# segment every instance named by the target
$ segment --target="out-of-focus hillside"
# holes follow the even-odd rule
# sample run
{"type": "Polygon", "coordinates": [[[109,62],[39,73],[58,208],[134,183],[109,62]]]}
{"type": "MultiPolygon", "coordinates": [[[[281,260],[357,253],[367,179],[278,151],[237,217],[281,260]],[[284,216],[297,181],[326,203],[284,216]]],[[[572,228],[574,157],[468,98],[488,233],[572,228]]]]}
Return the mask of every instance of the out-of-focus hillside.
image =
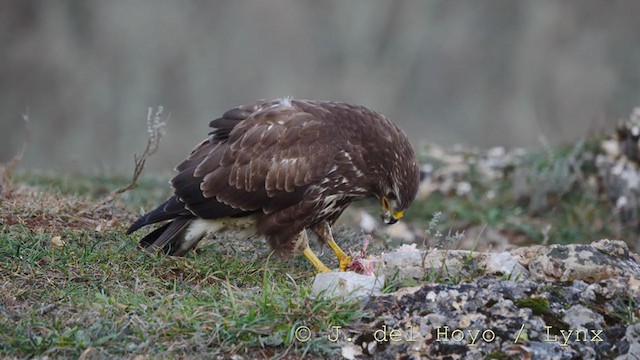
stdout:
{"type": "Polygon", "coordinates": [[[640,27],[637,20],[640,3],[632,0],[618,1],[399,1],[388,2],[354,1],[303,2],[286,0],[264,2],[174,1],[65,1],[8,0],[0,2],[0,161],[6,161],[21,146],[21,113],[30,113],[32,140],[23,167],[92,172],[104,169],[125,173],[131,165],[131,156],[145,140],[145,108],[162,103],[172,115],[160,154],[149,164],[149,170],[166,173],[206,132],[207,121],[230,107],[259,98],[286,96],[340,100],[372,106],[405,127],[416,143],[423,140],[445,144],[462,143],[487,147],[496,145],[538,147],[541,134],[552,144],[573,139],[602,126],[608,120],[623,117],[640,99],[640,27]]]}

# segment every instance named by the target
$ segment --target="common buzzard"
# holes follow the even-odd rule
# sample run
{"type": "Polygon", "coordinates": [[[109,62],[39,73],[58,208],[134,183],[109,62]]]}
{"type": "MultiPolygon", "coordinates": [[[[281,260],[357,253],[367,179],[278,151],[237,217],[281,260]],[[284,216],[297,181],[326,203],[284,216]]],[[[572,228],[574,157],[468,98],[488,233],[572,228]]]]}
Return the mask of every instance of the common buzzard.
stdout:
{"type": "Polygon", "coordinates": [[[381,114],[365,107],[342,103],[285,98],[274,100],[263,100],[231,109],[210,123],[209,137],[196,146],[188,157],[176,167],[178,174],[172,179],[173,195],[165,202],[136,221],[128,230],[129,234],[148,224],[169,221],[144,237],[139,244],[150,249],[162,249],[169,255],[183,256],[206,235],[231,228],[245,228],[248,233],[265,236],[274,251],[286,254],[301,251],[319,272],[329,271],[308,246],[306,229],[313,231],[321,243],[328,244],[338,257],[340,269],[344,271],[351,260],[333,240],[331,226],[353,200],[376,197],[381,203],[383,220],[390,224],[400,219],[415,197],[419,181],[419,170],[415,153],[403,131],[381,114]]]}

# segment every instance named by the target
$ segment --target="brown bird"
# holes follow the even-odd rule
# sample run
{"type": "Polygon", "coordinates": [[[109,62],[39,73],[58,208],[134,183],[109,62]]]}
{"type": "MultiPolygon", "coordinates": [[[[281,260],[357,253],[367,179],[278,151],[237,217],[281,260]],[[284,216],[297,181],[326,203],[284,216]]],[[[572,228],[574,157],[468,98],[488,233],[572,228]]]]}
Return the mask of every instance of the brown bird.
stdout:
{"type": "Polygon", "coordinates": [[[351,261],[332,238],[331,227],[352,201],[369,197],[376,197],[382,205],[382,219],[390,224],[400,219],[415,197],[419,181],[419,169],[415,153],[403,131],[381,114],[365,107],[336,102],[285,99],[263,100],[231,109],[210,123],[211,132],[175,170],[179,173],[170,181],[175,193],[168,200],[136,221],[128,230],[129,234],[148,224],[169,221],[144,237],[139,245],[151,249],[162,249],[169,255],[183,256],[206,235],[233,228],[264,236],[276,253],[287,254],[301,251],[319,272],[329,271],[308,246],[306,229],[313,231],[322,244],[328,244],[338,257],[340,270],[344,271],[351,261]]]}

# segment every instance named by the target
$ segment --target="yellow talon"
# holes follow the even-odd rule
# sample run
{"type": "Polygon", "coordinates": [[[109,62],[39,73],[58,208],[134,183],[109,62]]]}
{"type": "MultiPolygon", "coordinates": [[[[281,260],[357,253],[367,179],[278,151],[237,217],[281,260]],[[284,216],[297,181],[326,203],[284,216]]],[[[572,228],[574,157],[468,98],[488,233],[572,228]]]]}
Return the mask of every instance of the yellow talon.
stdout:
{"type": "Polygon", "coordinates": [[[340,271],[346,271],[348,266],[350,265],[352,261],[352,257],[348,256],[347,257],[340,259],[339,260],[339,267],[340,271]]]}
{"type": "Polygon", "coordinates": [[[352,257],[347,255],[338,245],[332,238],[328,240],[328,244],[336,255],[338,259],[339,263],[339,270],[344,272],[352,261],[352,257]]]}
{"type": "Polygon", "coordinates": [[[315,254],[307,244],[307,246],[303,252],[304,256],[311,262],[319,273],[326,272],[330,272],[331,270],[325,265],[322,262],[315,254]]]}
{"type": "Polygon", "coordinates": [[[333,238],[331,231],[330,225],[325,221],[318,224],[312,228],[316,235],[321,239],[321,243],[326,242],[330,247],[337,257],[339,262],[339,271],[345,271],[352,261],[352,257],[348,256],[338,245],[333,238]]]}

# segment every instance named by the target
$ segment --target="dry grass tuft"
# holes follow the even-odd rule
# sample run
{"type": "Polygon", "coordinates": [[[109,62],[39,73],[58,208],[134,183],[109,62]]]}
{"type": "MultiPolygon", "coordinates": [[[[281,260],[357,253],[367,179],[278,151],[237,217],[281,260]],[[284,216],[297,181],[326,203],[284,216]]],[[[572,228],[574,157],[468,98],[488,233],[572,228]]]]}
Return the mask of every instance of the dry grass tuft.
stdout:
{"type": "Polygon", "coordinates": [[[63,229],[80,230],[100,230],[118,225],[121,221],[134,219],[133,215],[122,204],[92,210],[95,204],[86,199],[53,191],[47,191],[40,188],[23,185],[20,185],[14,188],[6,190],[0,203],[0,220],[6,226],[21,225],[37,233],[55,233],[63,229]]]}

